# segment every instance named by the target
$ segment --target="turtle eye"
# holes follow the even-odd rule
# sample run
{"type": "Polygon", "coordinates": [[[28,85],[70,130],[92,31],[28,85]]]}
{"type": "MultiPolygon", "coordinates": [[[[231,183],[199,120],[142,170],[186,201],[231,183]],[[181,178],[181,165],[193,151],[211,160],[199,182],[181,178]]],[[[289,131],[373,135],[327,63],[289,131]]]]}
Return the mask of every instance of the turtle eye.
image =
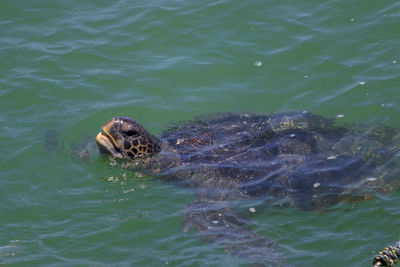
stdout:
{"type": "Polygon", "coordinates": [[[133,136],[139,136],[139,133],[137,131],[133,130],[126,130],[128,131],[123,131],[123,133],[124,135],[132,137],[133,136]]]}

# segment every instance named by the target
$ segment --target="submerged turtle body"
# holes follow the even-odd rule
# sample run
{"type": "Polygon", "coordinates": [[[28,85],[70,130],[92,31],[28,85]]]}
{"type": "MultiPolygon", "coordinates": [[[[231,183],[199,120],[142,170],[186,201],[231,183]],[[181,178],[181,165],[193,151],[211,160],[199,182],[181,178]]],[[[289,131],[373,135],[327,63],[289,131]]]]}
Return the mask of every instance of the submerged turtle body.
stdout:
{"type": "MultiPolygon", "coordinates": [[[[164,132],[159,139],[146,131],[142,126],[132,119],[123,117],[113,118],[105,124],[96,139],[101,147],[123,161],[124,167],[146,169],[155,175],[181,182],[195,188],[198,199],[186,210],[187,224],[185,230],[195,227],[206,232],[211,239],[220,240],[227,251],[238,255],[256,253],[250,248],[261,247],[254,242],[258,239],[249,231],[245,240],[238,245],[232,231],[246,232],[236,216],[232,215],[230,201],[245,198],[264,198],[280,204],[308,209],[322,208],[342,200],[355,201],[365,199],[371,192],[391,190],[398,185],[394,180],[399,175],[393,171],[399,159],[397,154],[400,148],[400,130],[382,126],[367,128],[357,125],[337,126],[333,120],[306,112],[286,112],[268,115],[224,113],[208,117],[199,117],[194,120],[179,124],[164,132]],[[215,227],[215,221],[221,221],[221,228],[215,227]],[[236,244],[231,246],[227,240],[236,244]],[[209,229],[218,229],[217,233],[209,229]]],[[[271,244],[271,240],[264,240],[265,243],[271,244]]],[[[263,251],[272,254],[272,250],[263,251]]],[[[270,260],[274,265],[278,262],[270,260]]]]}
{"type": "Polygon", "coordinates": [[[148,133],[134,120],[122,117],[115,118],[106,123],[103,129],[105,133],[100,133],[97,138],[98,143],[107,149],[117,157],[130,160],[124,166],[149,169],[154,174],[167,176],[184,182],[201,190],[208,199],[223,200],[236,199],[240,197],[265,196],[283,200],[283,203],[304,208],[314,208],[333,204],[342,198],[353,197],[371,190],[388,190],[390,186],[386,183],[379,166],[390,163],[399,147],[400,135],[398,130],[382,126],[371,128],[367,130],[350,126],[336,126],[333,120],[306,112],[292,112],[267,115],[243,114],[220,114],[213,117],[199,118],[176,126],[164,132],[160,139],[148,133]]]}

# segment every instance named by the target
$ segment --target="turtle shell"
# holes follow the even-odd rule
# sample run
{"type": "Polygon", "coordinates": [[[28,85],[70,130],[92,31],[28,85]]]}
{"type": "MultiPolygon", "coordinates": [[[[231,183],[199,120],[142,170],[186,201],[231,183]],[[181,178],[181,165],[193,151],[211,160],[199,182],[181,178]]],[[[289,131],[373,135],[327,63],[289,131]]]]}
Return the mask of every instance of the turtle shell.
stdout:
{"type": "Polygon", "coordinates": [[[242,113],[238,114],[223,113],[205,117],[198,117],[193,120],[178,124],[164,132],[161,137],[161,142],[169,144],[163,149],[175,152],[153,157],[152,164],[157,167],[155,173],[171,177],[201,189],[201,197],[209,199],[222,200],[236,199],[242,197],[263,197],[274,200],[281,205],[295,206],[306,209],[320,208],[334,204],[341,200],[358,201],[369,197],[369,193],[387,191],[396,185],[389,183],[396,174],[389,171],[382,171],[385,167],[398,163],[399,159],[398,152],[400,144],[400,130],[383,126],[383,125],[370,128],[359,125],[337,125],[334,120],[307,112],[285,112],[266,115],[242,113]],[[166,159],[164,155],[176,155],[175,163],[163,168],[159,168],[166,159]]]}

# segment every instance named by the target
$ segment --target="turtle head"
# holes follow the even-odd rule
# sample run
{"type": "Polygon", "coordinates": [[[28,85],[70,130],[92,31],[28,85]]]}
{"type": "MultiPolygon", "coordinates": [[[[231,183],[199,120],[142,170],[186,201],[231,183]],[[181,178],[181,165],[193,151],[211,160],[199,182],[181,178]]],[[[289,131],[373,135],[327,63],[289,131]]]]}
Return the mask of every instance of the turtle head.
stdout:
{"type": "Polygon", "coordinates": [[[160,152],[160,143],[159,139],[147,132],[141,125],[131,118],[125,117],[115,117],[105,123],[102,127],[102,131],[96,136],[96,140],[101,149],[109,153],[118,158],[127,159],[132,159],[142,157],[160,152]]]}

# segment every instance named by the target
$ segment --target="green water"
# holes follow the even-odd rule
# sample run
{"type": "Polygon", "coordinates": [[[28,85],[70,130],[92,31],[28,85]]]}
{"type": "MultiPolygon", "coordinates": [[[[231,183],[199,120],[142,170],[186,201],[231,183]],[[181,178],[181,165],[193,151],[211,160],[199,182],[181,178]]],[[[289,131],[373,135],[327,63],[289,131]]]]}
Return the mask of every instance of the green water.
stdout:
{"type": "MultiPolygon", "coordinates": [[[[345,115],[337,120],[345,122],[383,123],[399,129],[400,93],[400,2],[394,0],[306,1],[126,1],[20,1],[2,0],[0,7],[0,263],[16,266],[49,265],[70,266],[105,265],[132,266],[244,266],[247,260],[231,257],[212,244],[201,242],[196,232],[182,233],[183,209],[195,198],[190,190],[111,166],[105,157],[96,157],[84,162],[72,154],[72,146],[87,136],[94,137],[102,124],[112,116],[121,115],[133,117],[154,133],[159,133],[174,122],[192,118],[196,115],[220,111],[251,111],[268,113],[284,110],[307,110],[330,117],[345,115]],[[58,138],[46,146],[46,133],[49,129],[58,132],[58,138]]],[[[275,239],[289,264],[296,266],[368,266],[374,252],[399,238],[400,209],[396,206],[400,199],[400,192],[392,192],[359,204],[343,203],[327,211],[306,211],[256,206],[257,212],[248,216],[255,221],[254,232],[275,239]]]]}

